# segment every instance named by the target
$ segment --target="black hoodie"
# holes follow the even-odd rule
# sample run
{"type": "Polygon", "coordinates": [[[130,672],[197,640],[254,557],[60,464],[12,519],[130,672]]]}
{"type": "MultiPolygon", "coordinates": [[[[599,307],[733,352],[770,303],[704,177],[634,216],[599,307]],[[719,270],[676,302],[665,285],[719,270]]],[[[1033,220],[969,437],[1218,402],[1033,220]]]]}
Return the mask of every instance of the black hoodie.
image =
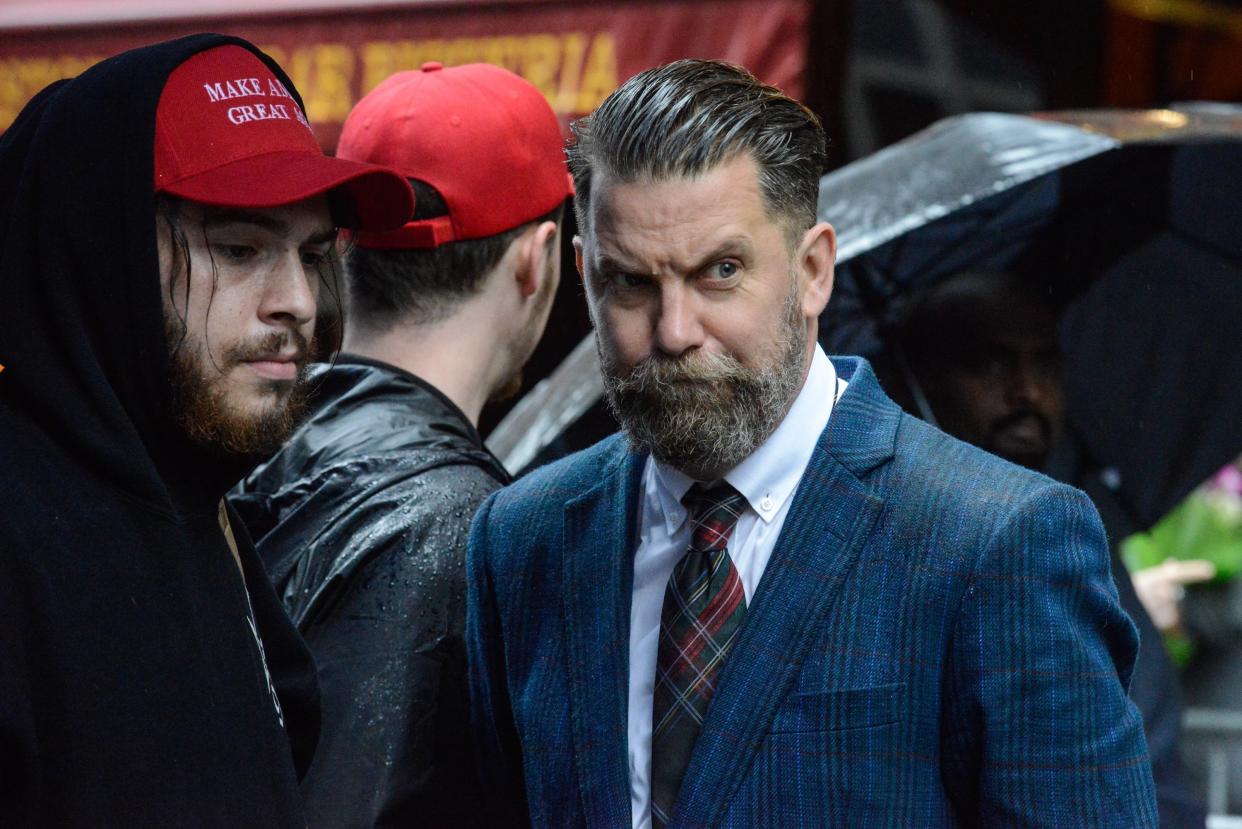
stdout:
{"type": "MultiPolygon", "coordinates": [[[[0,139],[0,581],[0,826],[302,826],[296,774],[308,764],[318,729],[318,705],[310,656],[281,609],[247,538],[238,536],[236,559],[220,524],[219,499],[239,474],[235,460],[189,443],[171,416],[168,357],[163,335],[153,192],[154,124],[158,99],[169,72],[193,54],[237,39],[203,35],[127,52],[40,93],[0,139]]],[[[286,75],[267,61],[291,90],[286,75]]]]}

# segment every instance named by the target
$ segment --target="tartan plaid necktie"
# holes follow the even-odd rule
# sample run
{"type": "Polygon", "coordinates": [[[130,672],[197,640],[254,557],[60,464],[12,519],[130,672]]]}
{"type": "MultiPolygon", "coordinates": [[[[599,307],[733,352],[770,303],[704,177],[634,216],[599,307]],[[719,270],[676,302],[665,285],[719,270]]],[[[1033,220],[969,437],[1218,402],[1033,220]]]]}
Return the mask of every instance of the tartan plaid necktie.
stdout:
{"type": "Polygon", "coordinates": [[[726,547],[746,500],[726,482],[705,489],[696,483],[683,499],[691,518],[692,536],[688,551],[676,565],[667,586],[663,604],[654,689],[651,780],[652,821],[655,829],[665,826],[669,818],[716,683],[717,676],[745,616],[746,604],[743,585],[726,547]]]}

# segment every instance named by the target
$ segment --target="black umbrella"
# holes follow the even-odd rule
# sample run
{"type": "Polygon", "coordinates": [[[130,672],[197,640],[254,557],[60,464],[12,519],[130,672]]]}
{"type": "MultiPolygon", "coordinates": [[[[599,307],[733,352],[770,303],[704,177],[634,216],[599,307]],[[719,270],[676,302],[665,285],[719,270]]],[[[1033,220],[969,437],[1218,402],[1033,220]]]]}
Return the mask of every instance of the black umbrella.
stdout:
{"type": "Polygon", "coordinates": [[[1001,270],[1037,261],[1051,288],[1070,298],[1059,331],[1065,362],[1067,427],[1121,503],[1133,528],[1149,527],[1200,482],[1242,451],[1242,174],[1242,108],[1201,106],[1174,111],[1060,113],[1037,117],[977,113],[949,119],[883,151],[824,177],[820,187],[820,218],[832,222],[840,235],[835,295],[821,319],[821,341],[828,352],[860,354],[889,364],[888,343],[909,298],[945,277],[967,269],[1001,270]]]}

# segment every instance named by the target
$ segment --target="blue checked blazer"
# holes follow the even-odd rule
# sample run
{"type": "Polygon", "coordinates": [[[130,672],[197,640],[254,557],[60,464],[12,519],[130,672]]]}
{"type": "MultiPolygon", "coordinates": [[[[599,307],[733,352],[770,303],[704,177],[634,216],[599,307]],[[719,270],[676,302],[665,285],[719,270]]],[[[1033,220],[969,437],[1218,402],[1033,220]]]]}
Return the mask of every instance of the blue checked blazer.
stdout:
{"type": "MultiPolygon", "coordinates": [[[[1119,606],[1101,524],[1085,495],[966,445],[905,414],[883,394],[864,360],[833,358],[838,373],[850,382],[818,443],[713,698],[675,807],[670,827],[1126,827],[1156,827],[1154,792],[1140,717],[1125,695],[1138,644],[1136,630],[1119,606]]],[[[627,751],[628,643],[633,555],[643,459],[617,435],[529,476],[489,498],[475,519],[470,547],[468,639],[476,742],[495,824],[552,827],[630,827],[631,817],[627,751]]]]}

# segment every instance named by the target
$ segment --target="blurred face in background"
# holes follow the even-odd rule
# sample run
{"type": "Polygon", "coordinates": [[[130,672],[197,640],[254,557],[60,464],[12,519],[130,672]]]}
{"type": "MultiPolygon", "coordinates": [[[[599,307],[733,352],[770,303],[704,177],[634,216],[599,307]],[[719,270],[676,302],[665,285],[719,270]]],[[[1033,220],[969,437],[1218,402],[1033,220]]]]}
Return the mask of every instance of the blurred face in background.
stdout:
{"type": "Polygon", "coordinates": [[[946,432],[1015,463],[1038,470],[1043,467],[1063,428],[1064,408],[1055,309],[1037,290],[1012,275],[1001,273],[965,273],[938,285],[919,311],[915,326],[917,334],[907,340],[906,351],[939,426],[946,432]]]}

